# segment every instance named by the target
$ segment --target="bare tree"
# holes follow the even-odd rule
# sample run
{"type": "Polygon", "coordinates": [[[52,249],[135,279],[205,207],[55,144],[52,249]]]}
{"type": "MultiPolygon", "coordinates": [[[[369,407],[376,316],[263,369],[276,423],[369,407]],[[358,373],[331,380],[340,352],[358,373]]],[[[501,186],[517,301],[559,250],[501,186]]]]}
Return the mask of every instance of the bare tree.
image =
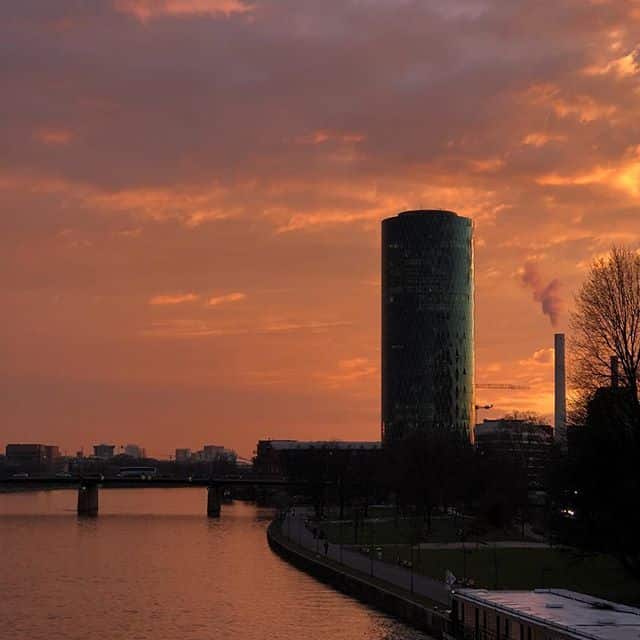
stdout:
{"type": "Polygon", "coordinates": [[[576,425],[581,426],[573,432],[574,455],[570,456],[568,467],[569,481],[574,488],[577,515],[585,546],[613,553],[634,576],[640,577],[640,512],[628,506],[634,504],[640,491],[640,476],[637,472],[637,461],[640,454],[640,402],[638,398],[640,371],[640,254],[624,247],[613,247],[609,254],[593,263],[586,280],[577,295],[571,320],[572,336],[572,382],[576,392],[576,425]],[[617,384],[610,384],[610,359],[614,355],[618,363],[617,384]],[[611,386],[620,388],[598,389],[611,386]]]}
{"type": "Polygon", "coordinates": [[[614,246],[606,257],[597,259],[592,263],[588,276],[575,298],[575,309],[571,315],[570,324],[572,332],[572,367],[571,382],[581,400],[591,397],[597,388],[609,385],[611,356],[617,356],[620,368],[620,384],[633,392],[637,398],[640,381],[640,253],[621,246],[614,246]]]}

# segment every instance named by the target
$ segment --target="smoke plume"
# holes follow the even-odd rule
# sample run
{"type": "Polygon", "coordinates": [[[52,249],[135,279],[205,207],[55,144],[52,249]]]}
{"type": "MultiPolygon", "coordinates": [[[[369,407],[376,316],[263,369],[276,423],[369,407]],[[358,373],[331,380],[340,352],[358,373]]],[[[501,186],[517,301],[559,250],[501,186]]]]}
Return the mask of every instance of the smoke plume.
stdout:
{"type": "Polygon", "coordinates": [[[542,312],[549,317],[552,326],[556,327],[559,321],[563,306],[563,299],[560,291],[561,285],[559,279],[554,279],[546,284],[535,263],[531,262],[526,262],[521,277],[522,284],[526,287],[532,290],[534,300],[541,304],[542,312]]]}

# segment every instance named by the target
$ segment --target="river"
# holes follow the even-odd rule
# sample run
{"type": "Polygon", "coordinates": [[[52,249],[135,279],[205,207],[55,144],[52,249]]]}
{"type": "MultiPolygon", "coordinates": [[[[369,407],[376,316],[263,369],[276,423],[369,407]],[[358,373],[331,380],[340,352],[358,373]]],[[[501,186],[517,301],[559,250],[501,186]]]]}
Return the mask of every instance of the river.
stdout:
{"type": "Polygon", "coordinates": [[[64,491],[0,494],[0,638],[20,640],[85,640],[92,637],[107,640],[271,640],[428,640],[428,637],[328,587],[284,562],[268,548],[265,532],[273,511],[240,502],[224,506],[221,519],[208,519],[205,515],[206,496],[203,489],[121,489],[100,491],[100,516],[89,520],[76,517],[76,491],[64,491]]]}

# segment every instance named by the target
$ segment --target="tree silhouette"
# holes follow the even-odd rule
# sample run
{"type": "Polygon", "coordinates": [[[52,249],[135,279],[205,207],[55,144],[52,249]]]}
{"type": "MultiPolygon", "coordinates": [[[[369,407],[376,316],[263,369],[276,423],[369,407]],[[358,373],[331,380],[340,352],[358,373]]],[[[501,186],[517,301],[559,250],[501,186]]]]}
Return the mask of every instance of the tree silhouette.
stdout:
{"type": "Polygon", "coordinates": [[[575,307],[570,319],[572,334],[571,340],[572,384],[582,398],[592,398],[597,388],[609,385],[611,356],[616,356],[620,366],[620,386],[630,389],[637,398],[640,378],[640,253],[624,247],[614,246],[607,256],[594,261],[586,278],[575,299],[575,307]]]}

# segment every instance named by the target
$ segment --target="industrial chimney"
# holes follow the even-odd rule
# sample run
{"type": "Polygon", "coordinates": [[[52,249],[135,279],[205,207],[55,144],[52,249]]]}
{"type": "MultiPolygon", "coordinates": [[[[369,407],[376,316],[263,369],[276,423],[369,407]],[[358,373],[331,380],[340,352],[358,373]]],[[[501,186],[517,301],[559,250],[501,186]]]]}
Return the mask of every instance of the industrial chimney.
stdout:
{"type": "Polygon", "coordinates": [[[566,379],[565,356],[565,335],[559,332],[555,337],[554,351],[555,355],[555,406],[554,429],[554,438],[563,450],[567,448],[566,411],[566,379]]]}
{"type": "Polygon", "coordinates": [[[610,359],[610,368],[611,388],[618,388],[619,384],[619,362],[618,357],[614,355],[610,359]]]}

